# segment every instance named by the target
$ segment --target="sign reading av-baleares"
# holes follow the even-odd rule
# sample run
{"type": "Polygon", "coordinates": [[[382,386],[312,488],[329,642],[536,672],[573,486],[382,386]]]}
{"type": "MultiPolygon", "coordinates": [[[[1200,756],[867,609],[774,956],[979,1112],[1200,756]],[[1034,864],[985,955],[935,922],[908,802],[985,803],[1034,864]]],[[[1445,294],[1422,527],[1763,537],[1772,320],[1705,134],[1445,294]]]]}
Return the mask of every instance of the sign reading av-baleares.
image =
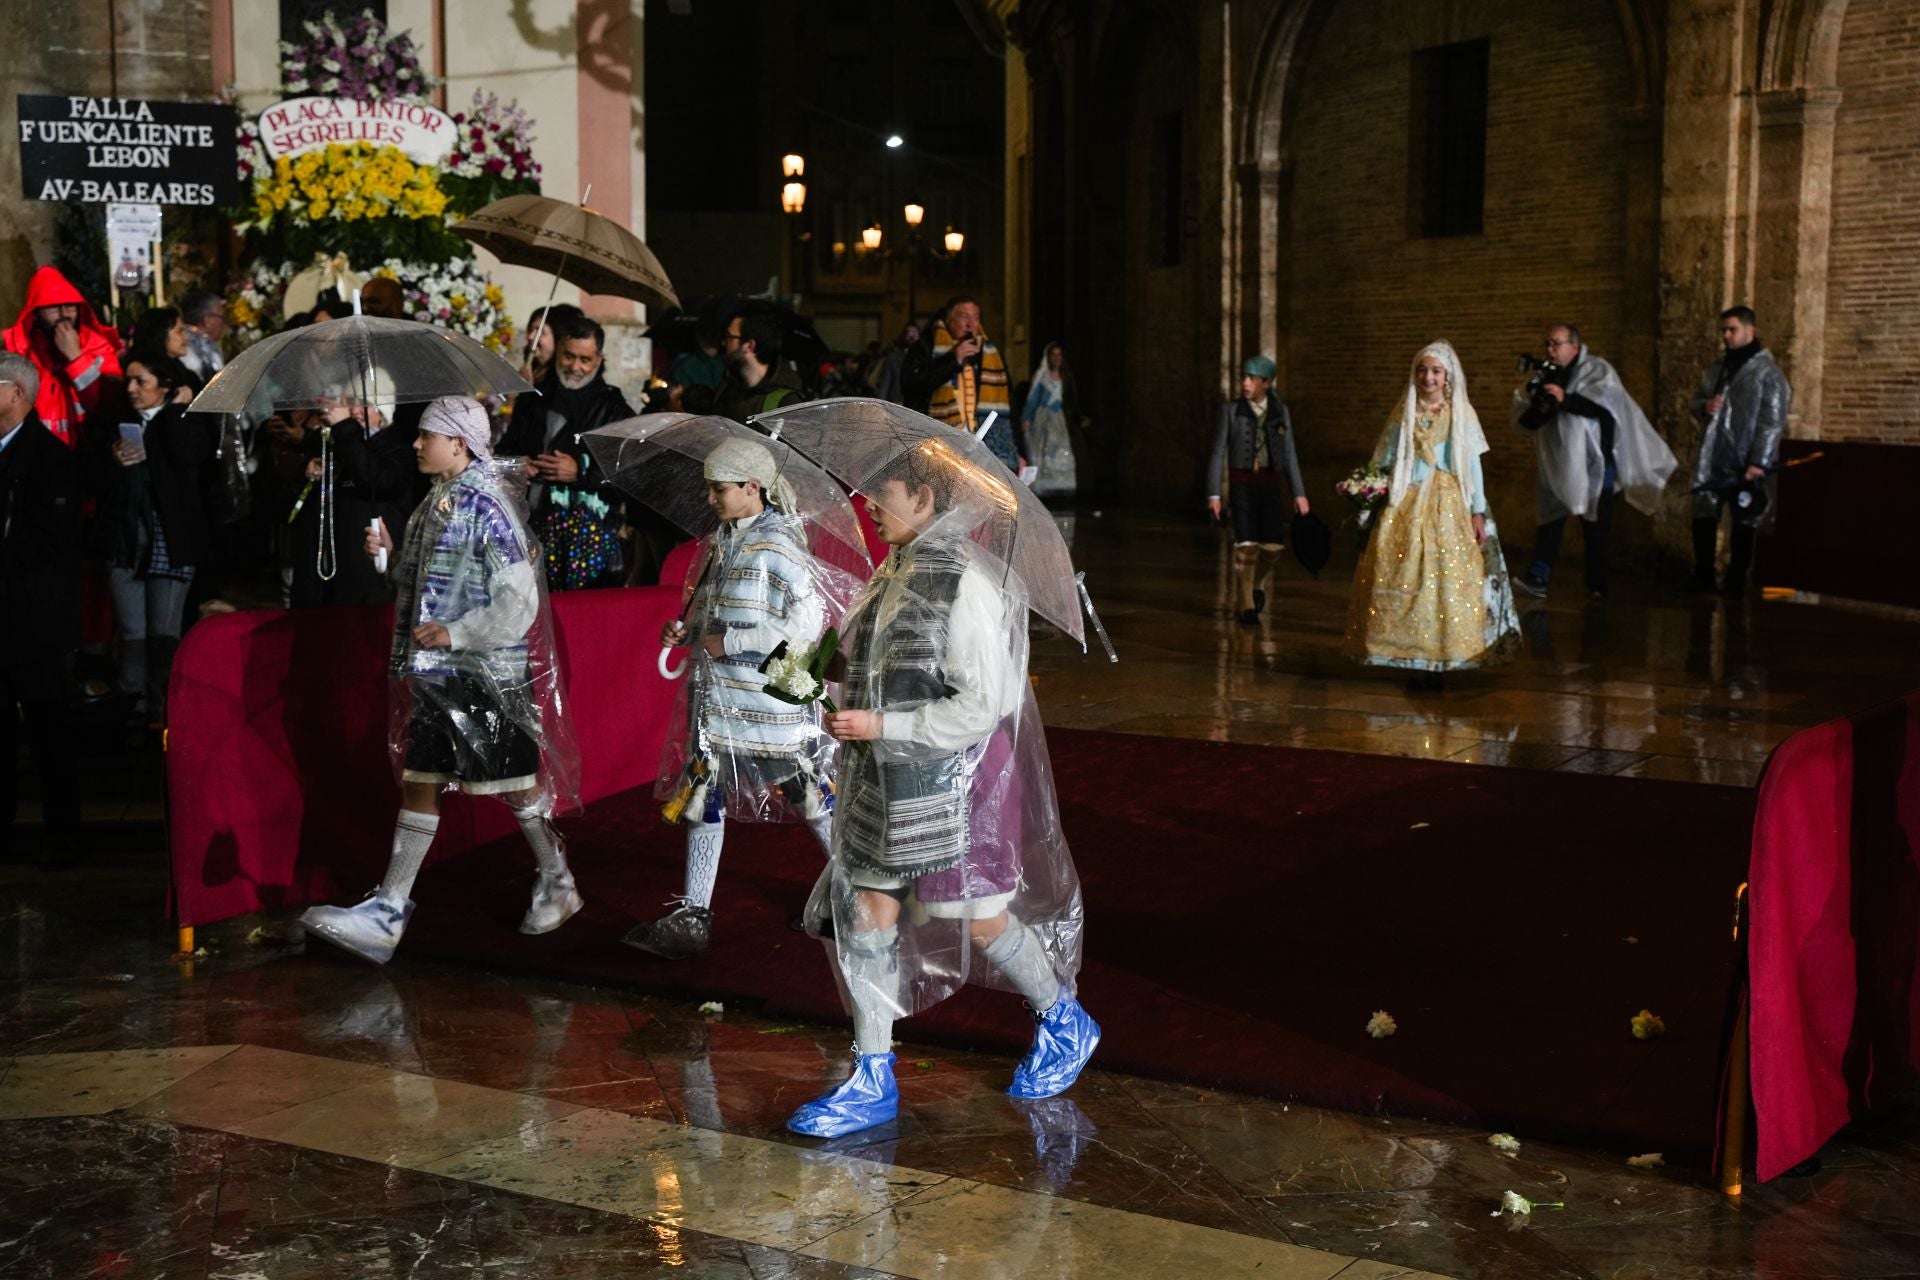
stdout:
{"type": "Polygon", "coordinates": [[[237,202],[239,190],[235,109],[226,105],[79,96],[21,95],[17,98],[23,190],[28,199],[86,203],[146,203],[166,205],[229,206],[237,202]]]}

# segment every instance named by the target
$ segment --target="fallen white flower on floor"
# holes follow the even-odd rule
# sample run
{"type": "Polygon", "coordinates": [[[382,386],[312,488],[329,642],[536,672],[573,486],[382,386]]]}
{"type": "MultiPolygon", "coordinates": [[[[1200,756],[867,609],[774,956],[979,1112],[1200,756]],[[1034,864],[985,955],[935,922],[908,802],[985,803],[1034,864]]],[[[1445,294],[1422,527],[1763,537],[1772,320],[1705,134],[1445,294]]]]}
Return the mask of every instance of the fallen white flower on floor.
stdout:
{"type": "Polygon", "coordinates": [[[1564,1202],[1534,1202],[1508,1189],[1503,1194],[1500,1207],[1489,1216],[1498,1217],[1504,1213],[1516,1216],[1527,1216],[1537,1208],[1564,1208],[1564,1202]]]}
{"type": "Polygon", "coordinates": [[[1416,830],[1425,829],[1430,827],[1430,823],[1422,821],[1410,825],[1409,830],[1416,830]]]}
{"type": "Polygon", "coordinates": [[[701,1004],[698,1008],[698,1012],[705,1014],[720,1014],[724,1013],[724,1007],[719,1001],[708,1001],[701,1004]]]}
{"type": "Polygon", "coordinates": [[[1512,1135],[1507,1133],[1496,1133],[1489,1136],[1487,1140],[1488,1144],[1498,1150],[1510,1156],[1517,1156],[1522,1144],[1512,1135]]]}
{"type": "Polygon", "coordinates": [[[1397,1022],[1386,1010],[1374,1011],[1366,1026],[1367,1035],[1376,1039],[1383,1039],[1394,1035],[1397,1030],[1397,1022]]]}
{"type": "Polygon", "coordinates": [[[1632,1167],[1640,1169],[1649,1169],[1663,1167],[1664,1163],[1663,1153],[1654,1152],[1628,1158],[1627,1163],[1632,1167]]]}

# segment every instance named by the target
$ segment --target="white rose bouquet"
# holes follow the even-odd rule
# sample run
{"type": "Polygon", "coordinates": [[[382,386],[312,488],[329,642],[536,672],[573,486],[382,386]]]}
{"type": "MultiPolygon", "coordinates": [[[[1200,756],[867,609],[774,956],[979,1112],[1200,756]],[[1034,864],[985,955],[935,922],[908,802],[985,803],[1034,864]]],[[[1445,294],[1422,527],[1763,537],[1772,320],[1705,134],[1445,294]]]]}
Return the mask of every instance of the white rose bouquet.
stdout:
{"type": "Polygon", "coordinates": [[[830,713],[838,710],[832,699],[826,695],[824,672],[837,651],[840,638],[836,629],[829,627],[819,642],[809,650],[793,650],[786,641],[780,642],[758,668],[769,680],[763,692],[782,701],[799,706],[810,706],[818,701],[830,713]]]}

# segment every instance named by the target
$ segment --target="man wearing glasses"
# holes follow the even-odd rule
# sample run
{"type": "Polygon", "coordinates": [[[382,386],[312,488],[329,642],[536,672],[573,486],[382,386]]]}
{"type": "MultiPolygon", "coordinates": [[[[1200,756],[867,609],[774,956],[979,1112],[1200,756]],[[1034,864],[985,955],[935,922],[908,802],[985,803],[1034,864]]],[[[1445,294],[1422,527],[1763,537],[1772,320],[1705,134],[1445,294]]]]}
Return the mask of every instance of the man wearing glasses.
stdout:
{"type": "Polygon", "coordinates": [[[1544,598],[1560,551],[1566,518],[1577,515],[1582,520],[1586,587],[1590,602],[1604,601],[1608,585],[1609,544],[1615,494],[1623,494],[1635,508],[1651,515],[1677,462],[1608,362],[1584,348],[1577,326],[1561,323],[1547,330],[1546,349],[1550,365],[1536,388],[1529,384],[1514,391],[1511,417],[1517,425],[1535,434],[1539,455],[1536,495],[1538,518],[1533,563],[1516,588],[1536,598],[1544,598]]]}

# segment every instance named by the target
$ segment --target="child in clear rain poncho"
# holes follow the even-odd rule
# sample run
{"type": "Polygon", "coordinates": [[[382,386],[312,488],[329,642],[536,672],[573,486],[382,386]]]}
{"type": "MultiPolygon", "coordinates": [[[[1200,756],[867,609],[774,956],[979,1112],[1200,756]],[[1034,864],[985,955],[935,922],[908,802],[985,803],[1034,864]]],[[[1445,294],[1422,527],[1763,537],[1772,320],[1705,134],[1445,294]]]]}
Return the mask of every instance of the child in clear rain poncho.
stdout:
{"type": "Polygon", "coordinates": [[[1074,996],[1084,918],[1079,886],[1060,826],[1043,731],[1027,680],[1027,597],[1019,577],[984,546],[1017,506],[1016,481],[930,438],[900,454],[860,485],[882,539],[894,546],[844,622],[845,709],[825,717],[826,730],[843,743],[832,861],[807,915],[815,920],[832,911],[836,970],[855,1023],[856,1060],[850,1079],[793,1114],[787,1127],[803,1135],[831,1137],[884,1123],[898,1114],[891,1032],[895,1019],[931,1007],[969,980],[1020,994],[1034,1013],[1036,1038],[1007,1092],[1019,1098],[1045,1098],[1071,1087],[1098,1044],[1100,1029],[1074,996]]]}
{"type": "MultiPolygon", "coordinates": [[[[557,805],[577,799],[577,754],[562,714],[563,697],[538,547],[526,531],[523,506],[497,480],[489,458],[489,422],[484,408],[473,398],[446,397],[429,403],[420,421],[415,453],[433,488],[412,514],[390,572],[397,591],[390,671],[394,681],[392,748],[399,763],[403,795],[388,868],[378,888],[355,908],[312,907],[301,917],[308,931],[378,964],[389,960],[415,907],[409,895],[439,825],[439,793],[446,788],[499,797],[511,807],[538,864],[538,876],[520,932],[537,935],[555,930],[583,906],[550,818],[557,805]]],[[[366,534],[365,553],[374,560],[394,546],[382,524],[366,534]]]]}
{"type": "MultiPolygon", "coordinates": [[[[703,953],[712,940],[714,895],[726,821],[805,820],[825,849],[830,839],[834,742],[821,731],[819,709],[766,692],[772,677],[763,670],[772,654],[809,655],[857,589],[856,579],[810,552],[810,526],[774,448],[787,458],[787,469],[812,465],[727,423],[731,431],[703,454],[707,504],[720,521],[697,558],[684,622],[668,622],[661,635],[662,645],[689,648],[691,673],[666,740],[658,786],[667,819],[687,826],[685,886],[671,913],[628,931],[626,944],[665,959],[683,959],[703,953]]],[[[668,429],[657,438],[670,446],[676,432],[705,441],[698,422],[668,429]]],[[[816,471],[818,485],[832,495],[852,528],[852,512],[838,489],[816,471]]]]}

